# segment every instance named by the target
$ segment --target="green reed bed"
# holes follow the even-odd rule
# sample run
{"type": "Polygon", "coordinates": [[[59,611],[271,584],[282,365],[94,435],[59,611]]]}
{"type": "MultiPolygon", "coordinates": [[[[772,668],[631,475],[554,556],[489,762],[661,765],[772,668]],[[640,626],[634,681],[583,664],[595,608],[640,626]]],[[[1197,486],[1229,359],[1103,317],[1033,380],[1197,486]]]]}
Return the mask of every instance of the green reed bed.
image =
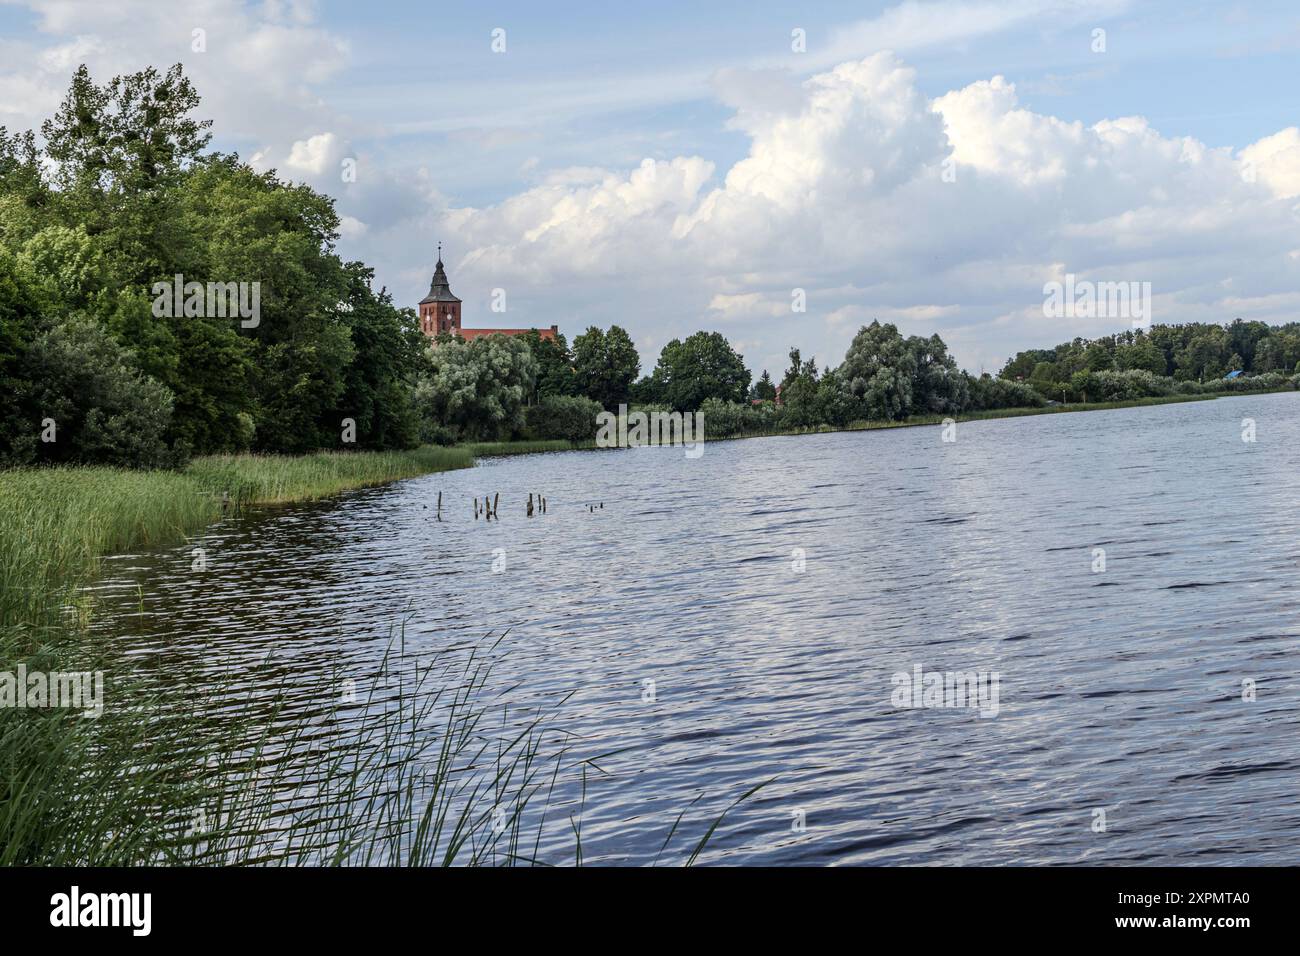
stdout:
{"type": "Polygon", "coordinates": [[[596,449],[595,440],[575,444],[567,440],[557,440],[528,440],[469,443],[460,447],[469,451],[475,458],[486,457],[497,457],[526,454],[591,449],[596,449]]]}
{"type": "Polygon", "coordinates": [[[139,675],[113,676],[103,717],[91,719],[50,711],[0,712],[0,865],[346,865],[350,864],[497,865],[531,862],[544,818],[529,812],[534,799],[546,799],[564,753],[564,735],[546,732],[547,711],[540,711],[504,735],[488,728],[492,707],[484,690],[495,646],[420,660],[402,652],[399,638],[374,672],[345,682],[346,672],[295,676],[291,689],[276,683],[272,661],[222,681],[176,686],[139,675]]]}
{"type": "Polygon", "coordinates": [[[108,468],[54,468],[0,471],[0,627],[45,628],[57,622],[78,588],[92,578],[103,555],[182,540],[185,534],[201,528],[220,514],[219,505],[189,476],[171,472],[142,472],[108,468]]]}
{"type": "Polygon", "coordinates": [[[301,456],[232,455],[197,458],[184,472],[140,471],[101,467],[28,469],[0,471],[0,626],[49,624],[96,572],[100,556],[181,541],[220,516],[229,506],[297,502],[437,471],[468,467],[474,462],[468,449],[427,446],[403,452],[325,452],[301,456]]]}
{"type": "Polygon", "coordinates": [[[199,458],[192,463],[186,473],[203,488],[217,495],[224,494],[240,504],[275,504],[318,499],[356,488],[372,486],[429,473],[471,467],[474,454],[466,447],[423,446],[411,451],[377,452],[321,452],[299,456],[228,455],[199,458]]]}
{"type": "MultiPolygon", "coordinates": [[[[356,487],[473,464],[470,449],[423,448],[412,452],[319,454],[300,457],[224,456],[198,459],[183,473],[70,468],[0,472],[0,672],[103,671],[103,713],[95,719],[67,709],[0,707],[0,865],[301,864],[507,865],[581,861],[581,807],[552,807],[551,794],[559,773],[586,773],[582,762],[566,762],[566,736],[553,725],[554,709],[541,708],[506,724],[506,702],[490,698],[487,679],[501,642],[421,659],[408,655],[399,635],[383,662],[370,673],[295,674],[291,688],[280,685],[284,672],[272,660],[221,679],[168,684],[85,634],[92,608],[82,588],[93,580],[103,555],[182,541],[233,506],[309,499],[356,487]],[[571,858],[542,860],[538,846],[548,817],[574,840],[571,858]]],[[[717,816],[684,862],[694,863],[723,818],[717,816]]],[[[669,828],[666,843],[680,830],[681,817],[669,828]]]]}
{"type": "MultiPolygon", "coordinates": [[[[185,472],[137,471],[100,467],[27,469],[0,471],[0,673],[104,671],[109,704],[99,720],[55,709],[0,707],[0,863],[93,863],[138,859],[142,847],[159,847],[157,824],[144,808],[178,803],[167,794],[203,778],[185,764],[196,736],[191,722],[177,717],[158,723],[136,719],[138,714],[158,710],[158,701],[138,688],[124,661],[87,640],[84,632],[94,608],[83,588],[95,579],[102,556],[185,541],[233,505],[299,500],[473,463],[468,451],[423,447],[412,452],[319,454],[295,458],[284,456],[232,456],[198,459],[185,472]]],[[[201,698],[188,713],[202,714],[205,702],[201,698]]]]}

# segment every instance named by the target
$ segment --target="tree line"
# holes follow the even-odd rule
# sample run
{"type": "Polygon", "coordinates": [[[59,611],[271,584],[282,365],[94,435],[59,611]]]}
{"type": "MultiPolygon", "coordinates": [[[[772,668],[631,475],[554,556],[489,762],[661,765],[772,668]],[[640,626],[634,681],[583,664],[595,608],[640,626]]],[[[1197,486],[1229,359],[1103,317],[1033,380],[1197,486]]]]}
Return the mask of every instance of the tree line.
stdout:
{"type": "Polygon", "coordinates": [[[293,453],[325,448],[384,449],[514,438],[592,439],[596,414],[626,404],[646,410],[704,411],[708,434],[806,429],[1071,400],[1187,391],[1233,367],[1275,378],[1300,363],[1300,335],[1295,324],[1272,329],[1261,323],[1171,326],[1020,353],[995,377],[960,371],[939,335],[904,337],[894,325],[874,322],[858,331],[839,365],[823,365],[793,349],[779,383],[765,369],[756,381],[724,335],[707,330],[667,343],[646,375],[630,335],[620,326],[591,327],[573,339],[493,336],[468,341],[444,334],[432,349],[412,309],[396,307],[387,291],[373,287],[373,270],[336,254],[339,220],[332,198],[251,167],[237,156],[208,150],[211,122],[194,118],[200,98],[178,64],[163,73],[151,68],[97,85],[81,66],[58,110],[36,134],[0,129],[0,466],[69,462],[175,468],[195,454],[248,451],[293,453]],[[154,289],[178,283],[256,283],[260,313],[253,323],[198,307],[160,312],[154,289]]]}
{"type": "Polygon", "coordinates": [[[894,325],[874,322],[858,331],[840,365],[820,367],[814,357],[804,358],[796,347],[789,354],[790,364],[778,384],[766,370],[754,381],[742,357],[719,332],[704,330],[665,345],[650,373],[640,377],[640,356],[626,331],[616,325],[606,330],[593,326],[574,338],[572,348],[562,334],[545,340],[535,331],[513,339],[494,336],[465,341],[445,332],[428,358],[432,374],[423,378],[418,388],[424,441],[443,442],[519,437],[591,440],[597,413],[624,405],[644,411],[704,412],[706,433],[713,435],[844,426],[859,420],[902,420],[912,415],[936,415],[997,408],[1042,406],[1047,400],[1028,385],[987,375],[973,377],[958,368],[939,335],[904,337],[894,325]]]}
{"type": "Polygon", "coordinates": [[[1198,322],[1179,325],[1156,324],[1147,329],[1129,330],[1093,339],[1078,338],[1050,349],[1030,349],[1019,352],[998,372],[1001,379],[1026,383],[1049,399],[1081,400],[1086,394],[1094,400],[1109,400],[1167,394],[1192,394],[1200,392],[1283,387],[1300,371],[1300,323],[1292,322],[1277,326],[1238,318],[1225,325],[1198,322]],[[1224,379],[1231,372],[1243,373],[1235,384],[1224,379]]]}

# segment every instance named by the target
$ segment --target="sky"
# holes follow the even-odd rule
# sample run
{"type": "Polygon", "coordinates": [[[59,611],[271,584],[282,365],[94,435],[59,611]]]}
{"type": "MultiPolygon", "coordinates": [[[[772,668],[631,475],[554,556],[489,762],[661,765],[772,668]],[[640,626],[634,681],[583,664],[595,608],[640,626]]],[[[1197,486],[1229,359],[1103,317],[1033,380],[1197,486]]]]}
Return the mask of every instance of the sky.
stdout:
{"type": "Polygon", "coordinates": [[[95,79],[182,61],[215,124],[213,146],[334,196],[342,221],[339,254],[368,263],[399,304],[413,306],[427,291],[438,241],[467,326],[558,326],[570,339],[590,325],[621,324],[633,335],[648,373],[664,343],[702,329],[723,332],[755,372],[782,373],[790,347],[837,366],[857,329],[874,319],[895,323],[906,336],[940,334],[965,369],[995,372],[1015,351],[1125,330],[1128,318],[1045,317],[1044,285],[1069,275],[1096,282],[1150,282],[1153,321],[1300,320],[1300,3],[1118,0],[910,0],[874,3],[385,3],[210,0],[0,0],[0,126],[33,129],[55,110],[77,65],[87,63],[95,79]]]}

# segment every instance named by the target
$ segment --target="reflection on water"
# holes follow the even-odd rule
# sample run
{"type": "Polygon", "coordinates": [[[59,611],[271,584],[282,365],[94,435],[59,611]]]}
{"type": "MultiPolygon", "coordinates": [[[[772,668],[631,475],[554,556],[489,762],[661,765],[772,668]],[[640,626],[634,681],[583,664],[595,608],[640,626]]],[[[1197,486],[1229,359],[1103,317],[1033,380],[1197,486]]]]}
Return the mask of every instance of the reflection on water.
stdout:
{"type": "Polygon", "coordinates": [[[410,653],[431,655],[510,629],[492,677],[494,699],[524,715],[572,693],[556,718],[572,748],[553,798],[558,824],[543,841],[543,856],[572,859],[568,816],[581,796],[577,761],[590,757],[581,835],[586,862],[651,862],[679,812],[702,827],[753,784],[775,781],[726,817],[704,859],[732,863],[1293,863],[1300,825],[1293,807],[1297,781],[1300,543],[1295,532],[1300,443],[1294,393],[1079,414],[962,423],[951,445],[935,427],[714,443],[694,461],[675,448],[565,453],[486,461],[473,470],[428,476],[312,505],[259,512],[215,525],[194,544],[111,560],[100,593],[99,627],[162,680],[230,679],[272,655],[281,680],[375,671],[400,620],[410,653]],[[899,709],[891,704],[893,673],[923,670],[998,672],[1001,707],[988,719],[971,709],[899,709]],[[500,492],[500,522],[475,521],[470,498],[500,492]],[[528,492],[547,496],[548,514],[526,518],[528,492]],[[207,549],[207,572],[190,571],[194,546],[207,549]],[[1256,419],[1258,442],[1241,441],[1242,418],[1256,419]],[[1257,700],[1243,701],[1243,681],[1254,681],[1257,700]],[[1096,548],[1105,549],[1105,571],[1093,572],[1096,548]]]}

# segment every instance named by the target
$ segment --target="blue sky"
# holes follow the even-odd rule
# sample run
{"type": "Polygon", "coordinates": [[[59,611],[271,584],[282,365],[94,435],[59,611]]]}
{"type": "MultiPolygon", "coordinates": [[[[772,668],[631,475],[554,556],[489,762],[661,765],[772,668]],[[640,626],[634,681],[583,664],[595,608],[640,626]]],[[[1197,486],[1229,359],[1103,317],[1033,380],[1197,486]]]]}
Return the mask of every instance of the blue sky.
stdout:
{"type": "Polygon", "coordinates": [[[453,287],[466,301],[466,325],[558,325],[571,337],[590,323],[626,325],[642,347],[646,369],[667,339],[714,327],[740,345],[752,368],[778,372],[790,345],[836,363],[857,327],[874,317],[897,322],[906,334],[941,333],[967,368],[995,368],[1016,349],[1126,328],[1122,319],[1044,320],[1041,285],[1061,273],[1153,283],[1157,321],[1297,318],[1300,290],[1296,196],[1300,154],[1287,132],[1300,123],[1300,7],[1292,3],[1134,3],[1121,0],[909,0],[903,3],[499,4],[181,2],[162,6],[136,0],[42,3],[0,0],[0,124],[31,126],[52,109],[77,62],[88,62],[97,76],[183,60],[217,123],[215,145],[336,196],[345,221],[342,252],[369,262],[402,303],[414,303],[427,287],[434,241],[444,240],[453,287]],[[935,175],[947,155],[956,161],[957,182],[944,190],[935,175]],[[494,287],[509,292],[507,317],[486,311],[494,287]],[[795,287],[808,291],[808,312],[794,315],[786,306],[795,287]],[[356,159],[357,182],[342,182],[337,169],[356,159]],[[790,49],[795,27],[806,31],[806,52],[790,49]],[[490,48],[495,28],[505,29],[505,53],[490,48]],[[194,29],[205,30],[203,52],[192,50],[194,29]]]}

